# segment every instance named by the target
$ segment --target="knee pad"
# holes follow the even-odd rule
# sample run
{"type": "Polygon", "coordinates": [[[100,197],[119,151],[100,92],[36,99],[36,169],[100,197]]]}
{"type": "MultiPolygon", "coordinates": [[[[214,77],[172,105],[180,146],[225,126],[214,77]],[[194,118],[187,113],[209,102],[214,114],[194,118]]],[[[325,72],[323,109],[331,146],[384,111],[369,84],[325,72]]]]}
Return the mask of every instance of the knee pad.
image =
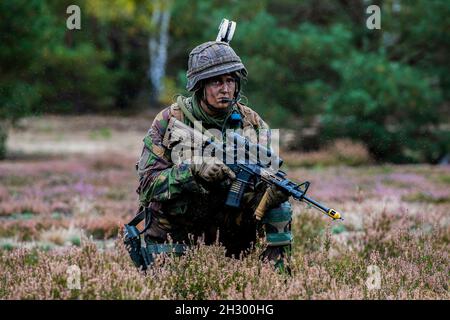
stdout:
{"type": "Polygon", "coordinates": [[[277,246],[288,245],[292,243],[291,223],[292,219],[292,209],[290,204],[287,200],[278,207],[268,210],[263,217],[262,221],[265,225],[266,235],[266,239],[268,246],[277,246]]]}

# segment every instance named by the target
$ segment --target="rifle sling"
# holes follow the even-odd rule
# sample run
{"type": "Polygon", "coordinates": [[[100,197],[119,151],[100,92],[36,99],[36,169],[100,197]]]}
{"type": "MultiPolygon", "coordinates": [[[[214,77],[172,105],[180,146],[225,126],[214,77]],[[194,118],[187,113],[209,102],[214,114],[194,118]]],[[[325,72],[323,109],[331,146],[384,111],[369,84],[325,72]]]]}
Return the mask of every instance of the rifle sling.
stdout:
{"type": "Polygon", "coordinates": [[[196,129],[200,129],[200,131],[211,139],[215,139],[215,136],[211,134],[208,130],[204,128],[200,121],[198,121],[188,109],[185,104],[182,96],[178,96],[177,100],[177,104],[180,108],[185,116],[191,121],[195,128],[196,129]]]}
{"type": "Polygon", "coordinates": [[[141,210],[128,224],[128,225],[133,226],[137,226],[141,221],[145,219],[145,226],[143,230],[139,232],[141,233],[140,234],[144,233],[150,226],[152,215],[151,209],[148,207],[143,207],[145,208],[141,210]]]}

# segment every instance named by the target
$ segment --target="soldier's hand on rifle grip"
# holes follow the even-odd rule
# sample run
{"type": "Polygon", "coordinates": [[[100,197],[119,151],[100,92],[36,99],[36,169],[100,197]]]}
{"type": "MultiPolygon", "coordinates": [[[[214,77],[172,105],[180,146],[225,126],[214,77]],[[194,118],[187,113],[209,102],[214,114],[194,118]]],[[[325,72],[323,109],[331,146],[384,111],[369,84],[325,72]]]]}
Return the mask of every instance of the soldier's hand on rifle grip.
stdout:
{"type": "Polygon", "coordinates": [[[214,163],[210,163],[203,161],[204,162],[191,164],[191,170],[194,175],[199,177],[208,182],[212,182],[221,181],[228,177],[235,180],[236,177],[233,171],[227,166],[223,163],[219,161],[215,161],[214,163]]]}
{"type": "Polygon", "coordinates": [[[288,201],[290,195],[283,190],[273,185],[267,189],[267,198],[266,207],[267,209],[271,209],[277,207],[284,202],[288,201]]]}

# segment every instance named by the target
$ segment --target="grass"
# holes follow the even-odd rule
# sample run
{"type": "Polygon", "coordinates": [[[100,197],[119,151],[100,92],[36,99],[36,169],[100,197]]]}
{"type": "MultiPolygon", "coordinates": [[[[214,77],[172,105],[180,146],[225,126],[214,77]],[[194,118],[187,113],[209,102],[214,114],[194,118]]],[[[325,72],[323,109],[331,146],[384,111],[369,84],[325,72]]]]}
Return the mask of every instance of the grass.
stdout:
{"type": "Polygon", "coordinates": [[[94,130],[89,134],[89,138],[93,140],[106,139],[111,139],[112,135],[111,130],[108,128],[101,128],[94,130]]]}
{"type": "MultiPolygon", "coordinates": [[[[277,273],[271,264],[258,261],[259,249],[245,258],[233,259],[225,257],[224,248],[218,245],[206,246],[201,243],[191,249],[185,256],[179,257],[164,256],[158,258],[154,267],[145,274],[136,270],[129,260],[120,239],[116,241],[112,250],[101,250],[92,242],[84,238],[80,247],[71,247],[59,252],[54,250],[46,252],[39,249],[14,249],[0,251],[2,262],[0,277],[5,279],[0,298],[79,299],[448,299],[448,254],[444,254],[443,231],[434,230],[431,234],[413,238],[407,233],[399,233],[394,237],[382,240],[384,248],[359,251],[351,250],[336,242],[332,235],[319,237],[317,247],[294,251],[292,263],[292,276],[277,273]],[[81,289],[75,291],[67,288],[67,269],[75,263],[81,270],[81,289]],[[370,275],[368,266],[378,266],[381,278],[380,289],[369,290],[365,284],[370,275]],[[331,254],[336,249],[340,254],[331,254]]],[[[380,241],[377,236],[365,234],[360,240],[368,243],[380,241]]]]}
{"type": "MultiPolygon", "coordinates": [[[[278,273],[270,263],[262,263],[258,258],[265,243],[258,243],[252,253],[240,259],[227,258],[221,245],[207,246],[200,243],[182,257],[159,256],[155,265],[146,275],[135,269],[123,245],[120,226],[132,217],[136,209],[136,176],[134,165],[139,152],[115,149],[113,153],[74,154],[50,158],[28,157],[0,162],[0,299],[332,299],[449,299],[449,247],[450,231],[448,215],[450,208],[450,191],[447,187],[450,170],[448,166],[415,165],[411,166],[371,165],[362,148],[342,143],[321,154],[305,155],[286,153],[282,156],[290,166],[287,173],[292,180],[300,182],[307,180],[312,183],[308,195],[342,212],[345,221],[334,221],[301,203],[293,203],[294,213],[292,228],[294,239],[291,266],[292,276],[278,273]],[[69,275],[67,271],[73,264],[80,268],[80,290],[68,288],[69,275]],[[370,290],[366,283],[371,277],[371,266],[376,266],[380,272],[381,288],[370,290]],[[338,158],[343,154],[352,159],[338,158]]],[[[117,137],[116,129],[102,132],[110,126],[104,121],[99,129],[77,118],[77,125],[67,123],[77,137],[117,146],[117,141],[106,136],[117,137]],[[76,131],[79,123],[87,126],[83,132],[76,131]],[[96,132],[91,136],[85,132],[96,132]]],[[[20,149],[21,136],[14,136],[20,149]]],[[[53,135],[54,131],[45,129],[45,135],[53,135]]],[[[129,128],[127,121],[121,128],[129,128]]]]}
{"type": "Polygon", "coordinates": [[[361,144],[345,139],[336,140],[333,144],[326,145],[323,149],[306,153],[297,152],[285,153],[283,158],[287,166],[292,167],[323,168],[322,167],[341,165],[352,166],[362,166],[370,164],[373,162],[366,148],[361,144]]]}
{"type": "MultiPolygon", "coordinates": [[[[72,178],[64,180],[80,187],[66,189],[73,191],[69,198],[64,193],[47,191],[42,194],[40,206],[71,207],[71,211],[63,214],[54,211],[40,210],[18,214],[8,212],[0,230],[1,246],[0,281],[0,299],[265,299],[450,299],[448,288],[449,262],[448,258],[449,232],[447,216],[449,205],[447,201],[438,201],[423,196],[425,191],[419,184],[404,184],[409,179],[417,179],[413,168],[397,166],[389,170],[374,170],[368,178],[364,173],[368,167],[348,168],[325,167],[320,170],[295,169],[288,172],[294,180],[300,177],[312,181],[311,192],[314,197],[341,210],[346,221],[335,222],[302,204],[295,203],[293,226],[294,241],[291,265],[293,272],[291,277],[277,273],[271,265],[257,260],[262,248],[259,244],[251,255],[237,260],[225,257],[224,247],[199,245],[181,258],[169,257],[161,258],[147,275],[138,272],[132,264],[121,242],[119,225],[132,216],[134,210],[133,173],[127,169],[127,163],[132,164],[132,160],[124,157],[114,159],[114,165],[99,166],[80,182],[70,170],[70,166],[52,175],[42,175],[32,170],[33,164],[29,164],[31,178],[35,175],[37,185],[49,185],[46,180],[58,181],[58,175],[72,178]],[[81,290],[68,290],[66,269],[74,263],[81,268],[81,290]],[[382,276],[380,289],[368,290],[366,282],[370,276],[368,266],[378,266],[382,276]],[[375,192],[375,181],[383,187],[375,192]],[[107,245],[106,238],[114,242],[107,245]]],[[[33,189],[33,185],[23,185],[18,197],[9,197],[10,203],[21,202],[33,189]]],[[[444,196],[440,182],[434,181],[425,186],[428,193],[444,196]]],[[[77,162],[83,172],[92,168],[92,158],[77,162]]],[[[438,175],[449,169],[443,167],[427,167],[429,174],[438,175]]],[[[424,168],[418,166],[418,171],[423,172],[424,168]]]]}
{"type": "Polygon", "coordinates": [[[406,196],[402,197],[402,200],[410,202],[422,202],[439,204],[444,203],[450,203],[450,196],[434,196],[431,194],[424,192],[419,192],[411,194],[410,194],[406,196]]]}

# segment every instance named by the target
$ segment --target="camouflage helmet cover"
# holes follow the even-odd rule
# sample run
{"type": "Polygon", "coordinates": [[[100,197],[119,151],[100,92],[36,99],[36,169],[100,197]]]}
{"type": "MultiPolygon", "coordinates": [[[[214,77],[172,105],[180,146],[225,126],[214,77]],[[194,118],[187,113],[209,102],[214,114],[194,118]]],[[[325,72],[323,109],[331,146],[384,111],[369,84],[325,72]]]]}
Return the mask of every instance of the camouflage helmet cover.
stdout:
{"type": "Polygon", "coordinates": [[[188,82],[186,87],[188,91],[193,91],[197,89],[197,84],[201,80],[228,73],[239,71],[243,77],[247,77],[247,71],[240,58],[230,46],[227,42],[210,41],[202,44],[194,48],[189,55],[187,78],[188,82]]]}

